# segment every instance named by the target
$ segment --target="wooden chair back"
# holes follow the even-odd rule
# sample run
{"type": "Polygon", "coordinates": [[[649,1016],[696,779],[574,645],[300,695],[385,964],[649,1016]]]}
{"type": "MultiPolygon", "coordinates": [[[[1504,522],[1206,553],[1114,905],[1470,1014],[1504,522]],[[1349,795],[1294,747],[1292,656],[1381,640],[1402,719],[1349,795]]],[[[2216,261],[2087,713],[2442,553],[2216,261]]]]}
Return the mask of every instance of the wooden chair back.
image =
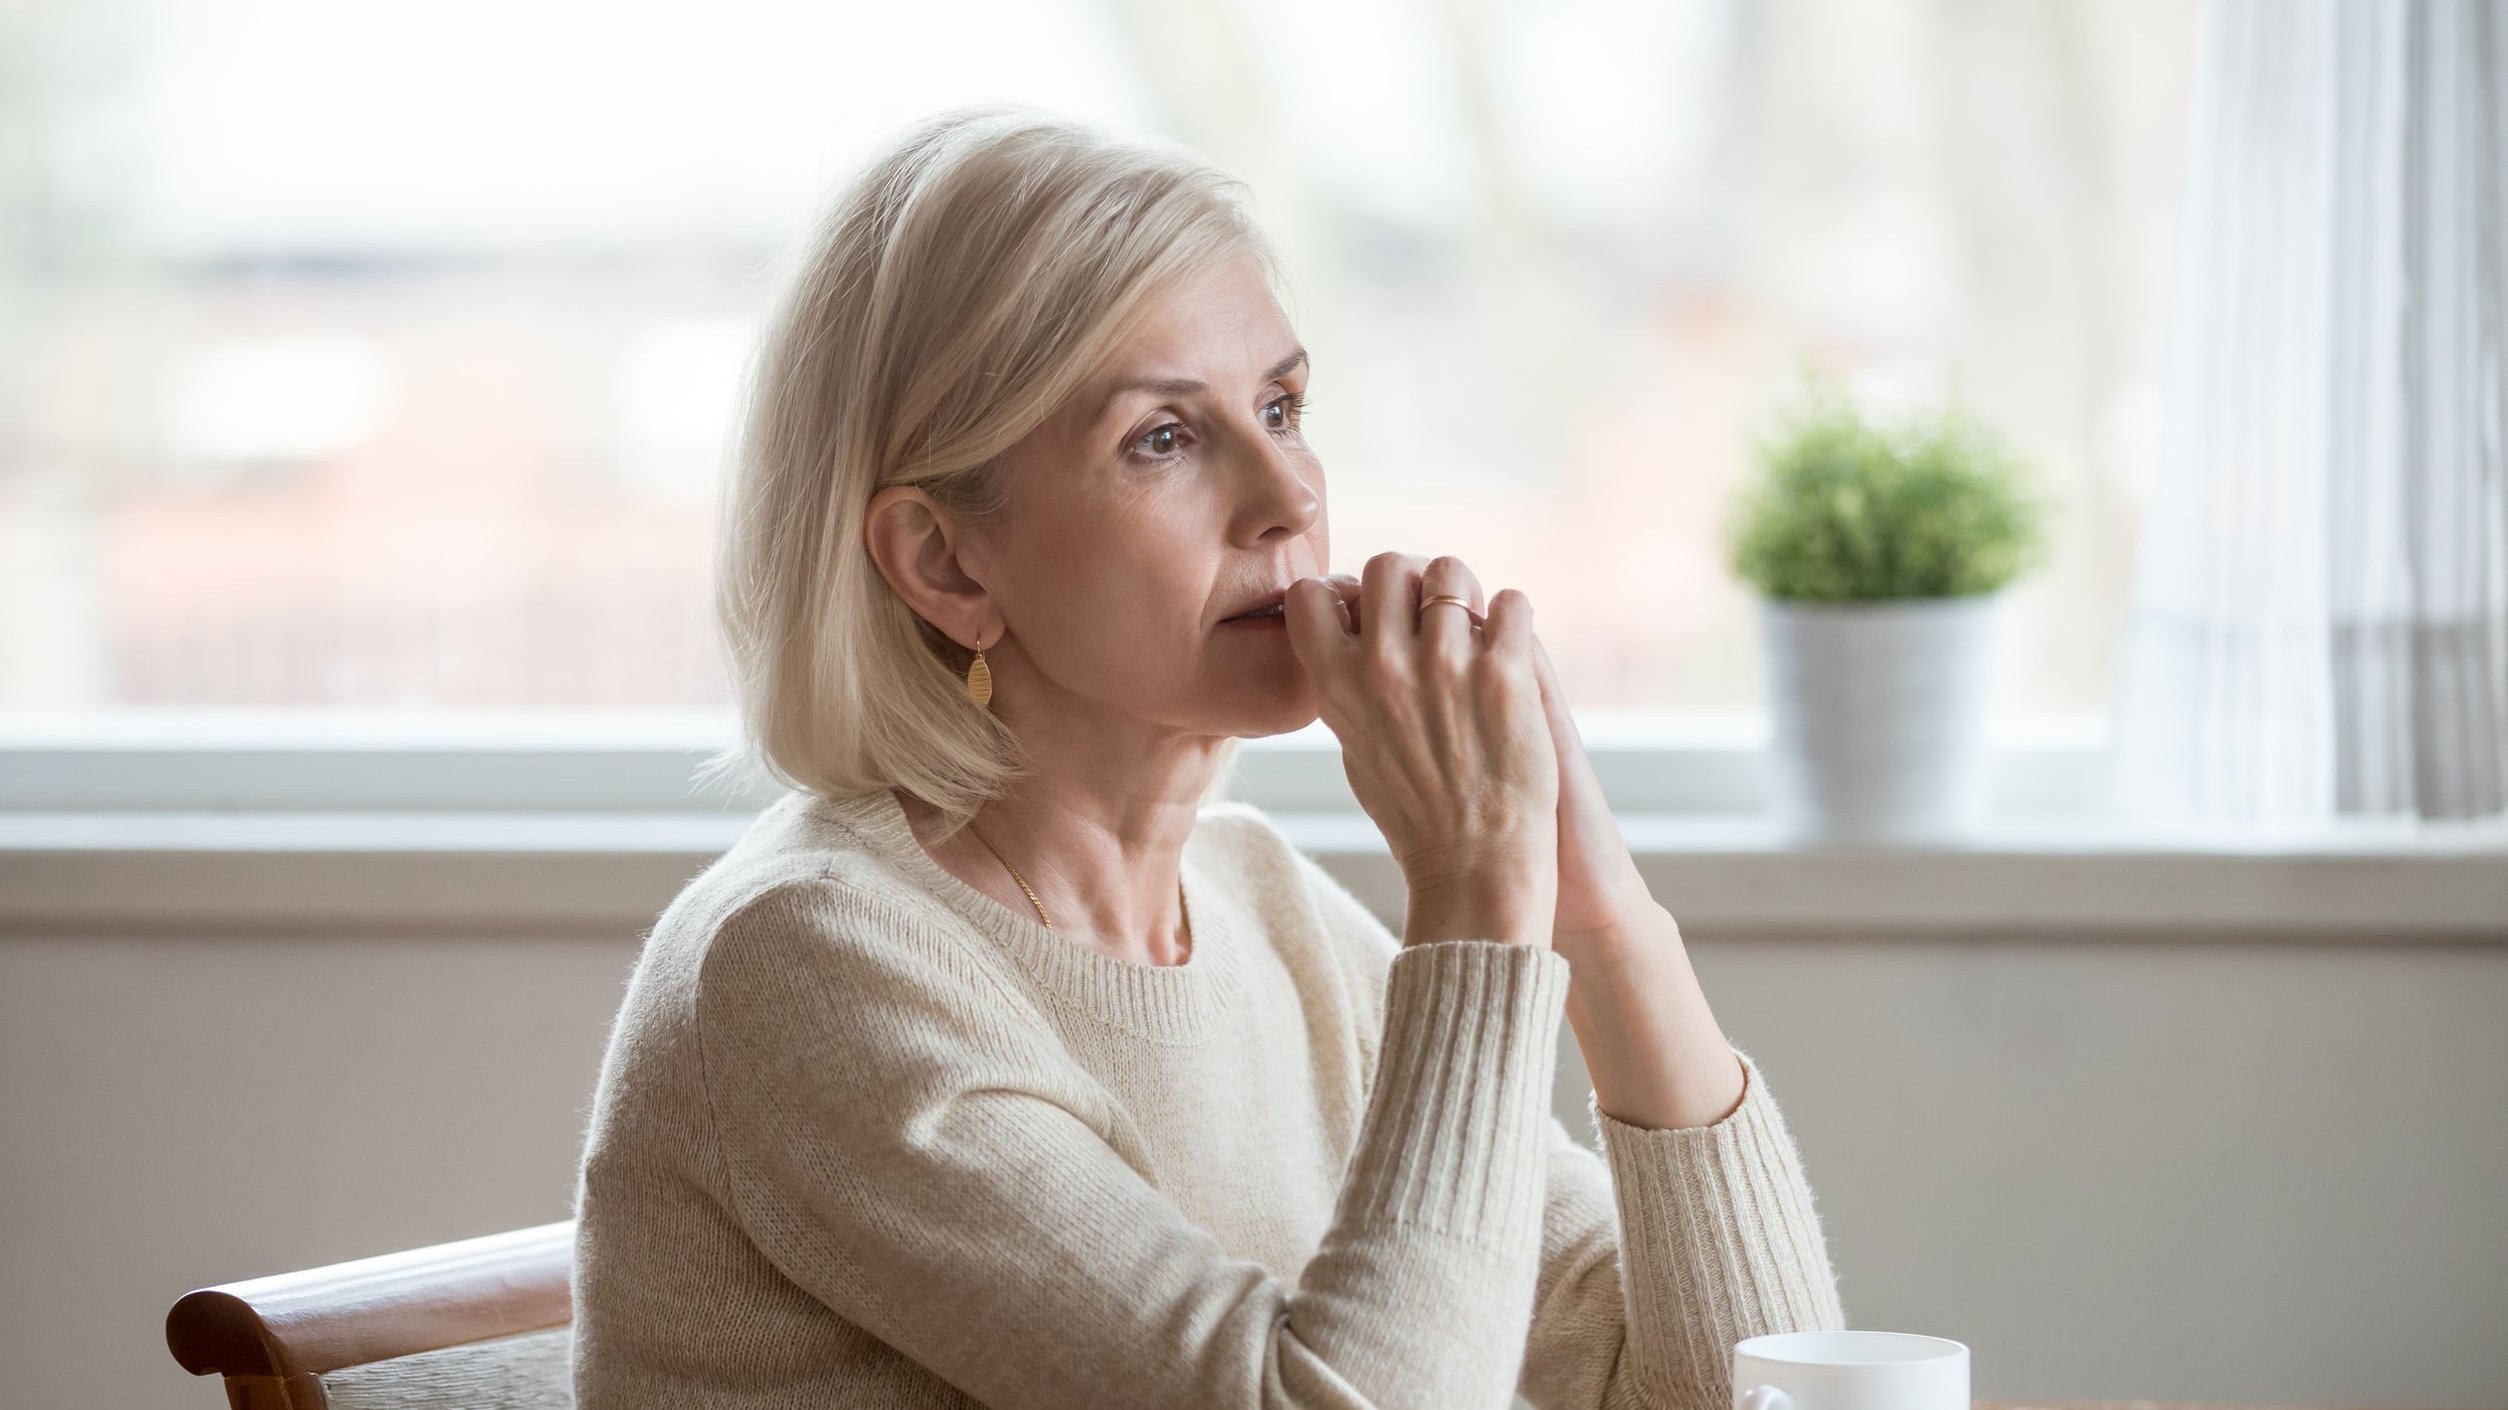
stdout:
{"type": "Polygon", "coordinates": [[[562,1222],[196,1290],[177,1301],[167,1316],[167,1339],[174,1358],[194,1375],[220,1374],[232,1410],[417,1410],[458,1405],[476,1410],[571,1410],[571,1275],[574,1223],[562,1222]]]}

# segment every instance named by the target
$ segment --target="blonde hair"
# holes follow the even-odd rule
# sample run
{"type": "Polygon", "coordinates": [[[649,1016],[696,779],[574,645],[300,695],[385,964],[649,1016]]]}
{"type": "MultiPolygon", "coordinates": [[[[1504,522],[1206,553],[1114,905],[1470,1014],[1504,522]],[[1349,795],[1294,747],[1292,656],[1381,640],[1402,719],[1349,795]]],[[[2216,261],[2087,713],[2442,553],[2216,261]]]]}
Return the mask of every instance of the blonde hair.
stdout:
{"type": "MultiPolygon", "coordinates": [[[[1060,407],[1178,280],[1230,255],[1251,254],[1275,284],[1278,266],[1241,201],[1244,186],[1176,147],[1112,139],[1083,126],[1019,108],[991,106],[945,112],[910,129],[843,189],[815,234],[756,351],[735,468],[728,479],[716,567],[716,610],[730,658],[743,738],[701,766],[701,777],[736,769],[829,796],[893,786],[925,800],[957,826],[1033,765],[1009,728],[966,695],[963,676],[974,655],[922,619],[891,589],[863,542],[868,503],[879,488],[911,484],[970,522],[1001,513],[1008,497],[998,458],[1060,407]]],[[[1238,745],[1230,740],[1205,800],[1224,796],[1238,745]]]]}

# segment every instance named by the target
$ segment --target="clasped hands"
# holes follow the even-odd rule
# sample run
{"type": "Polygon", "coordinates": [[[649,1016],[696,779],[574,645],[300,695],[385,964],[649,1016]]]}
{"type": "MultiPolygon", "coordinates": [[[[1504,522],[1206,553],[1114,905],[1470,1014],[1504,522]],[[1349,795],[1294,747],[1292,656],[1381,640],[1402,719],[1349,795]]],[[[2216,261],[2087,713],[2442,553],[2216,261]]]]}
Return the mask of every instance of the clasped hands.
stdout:
{"type": "MultiPolygon", "coordinates": [[[[1530,646],[1530,659],[1557,774],[1557,885],[1549,935],[1551,949],[1574,964],[1609,957],[1614,948],[1673,925],[1673,917],[1650,894],[1606,801],[1549,653],[1530,629],[1531,603],[1519,590],[1503,590],[1490,601],[1460,559],[1384,552],[1369,559],[1365,580],[1347,572],[1299,581],[1288,593],[1293,638],[1311,678],[1323,671],[1316,690],[1328,724],[1339,734],[1352,720],[1334,720],[1334,707],[1323,699],[1358,673],[1369,631],[1367,601],[1412,604],[1412,633],[1423,640],[1444,631],[1447,650],[1461,652],[1451,632],[1466,629],[1475,648],[1496,632],[1512,647],[1530,646]],[[1319,602],[1308,582],[1320,582],[1335,591],[1341,636],[1333,641],[1319,624],[1319,602]],[[1416,607],[1444,591],[1472,604],[1470,621],[1444,607],[1416,607]]],[[[1344,756],[1353,742],[1344,734],[1344,756]]]]}

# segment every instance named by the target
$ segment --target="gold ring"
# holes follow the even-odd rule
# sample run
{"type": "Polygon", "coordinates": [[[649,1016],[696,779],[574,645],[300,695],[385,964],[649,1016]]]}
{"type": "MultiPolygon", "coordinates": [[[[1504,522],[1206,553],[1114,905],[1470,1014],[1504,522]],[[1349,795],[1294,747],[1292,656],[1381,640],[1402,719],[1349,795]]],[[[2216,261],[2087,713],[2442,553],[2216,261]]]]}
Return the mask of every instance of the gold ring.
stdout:
{"type": "Polygon", "coordinates": [[[1453,594],[1440,594],[1423,600],[1420,606],[1419,616],[1424,618],[1425,610],[1428,606],[1446,603],[1462,606],[1475,624],[1481,624],[1484,619],[1480,613],[1472,609],[1468,598],[1453,594]]]}

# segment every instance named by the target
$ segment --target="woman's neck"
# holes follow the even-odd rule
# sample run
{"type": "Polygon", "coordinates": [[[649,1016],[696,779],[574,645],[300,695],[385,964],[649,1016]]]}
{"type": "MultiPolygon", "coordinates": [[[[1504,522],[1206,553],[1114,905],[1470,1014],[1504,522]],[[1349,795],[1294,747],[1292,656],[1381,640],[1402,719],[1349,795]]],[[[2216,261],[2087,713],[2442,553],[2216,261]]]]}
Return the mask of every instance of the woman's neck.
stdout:
{"type": "Polygon", "coordinates": [[[1191,953],[1178,880],[1183,846],[1193,822],[1166,803],[1111,823],[1083,808],[1040,806],[1021,797],[997,798],[978,811],[972,825],[943,838],[939,813],[909,794],[894,791],[916,840],[939,866],[982,893],[1033,919],[1037,912],[1019,878],[1036,893],[1056,932],[1072,942],[1131,963],[1161,967],[1186,963],[1191,953]]]}

